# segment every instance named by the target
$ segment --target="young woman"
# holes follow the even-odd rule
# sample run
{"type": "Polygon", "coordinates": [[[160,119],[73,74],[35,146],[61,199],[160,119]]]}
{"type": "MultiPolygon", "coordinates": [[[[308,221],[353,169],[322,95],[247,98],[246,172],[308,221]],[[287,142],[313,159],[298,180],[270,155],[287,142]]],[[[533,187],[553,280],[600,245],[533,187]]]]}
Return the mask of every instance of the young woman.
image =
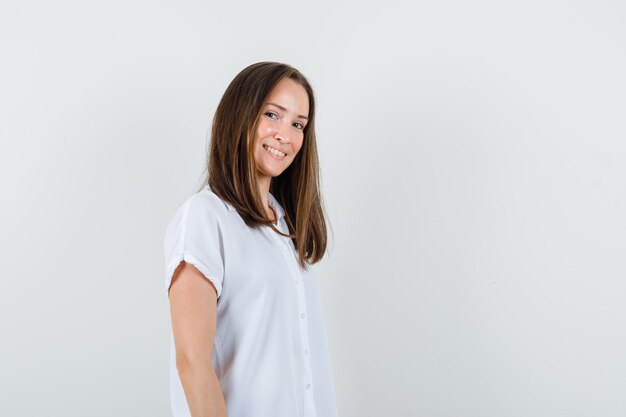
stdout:
{"type": "Polygon", "coordinates": [[[327,247],[327,229],[320,196],[318,159],[314,126],[315,104],[313,90],[304,76],[292,66],[274,62],[259,62],[240,71],[226,90],[214,115],[205,184],[181,205],[170,220],[165,233],[166,288],[169,296],[172,330],[170,370],[171,402],[174,417],[297,417],[335,417],[337,413],[323,312],[317,278],[310,266],[322,259],[327,247]]]}

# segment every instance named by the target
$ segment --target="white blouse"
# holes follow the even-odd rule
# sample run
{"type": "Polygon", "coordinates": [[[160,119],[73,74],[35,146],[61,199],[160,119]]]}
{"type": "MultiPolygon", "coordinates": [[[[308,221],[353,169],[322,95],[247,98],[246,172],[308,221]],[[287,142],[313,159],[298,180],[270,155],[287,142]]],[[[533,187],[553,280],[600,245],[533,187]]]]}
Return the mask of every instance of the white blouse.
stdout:
{"type": "MultiPolygon", "coordinates": [[[[164,244],[166,274],[165,278],[166,290],[170,286],[173,273],[182,260],[192,264],[213,283],[217,291],[217,325],[211,360],[222,388],[229,417],[337,417],[337,412],[326,333],[318,280],[311,266],[303,271],[298,265],[294,246],[290,239],[279,235],[267,226],[256,229],[247,226],[234,208],[215,194],[207,187],[191,196],[178,208],[166,228],[164,244]]],[[[190,413],[177,369],[173,334],[170,338],[170,395],[173,417],[189,417],[190,413]]],[[[274,210],[278,219],[277,229],[288,232],[283,209],[270,192],[268,203],[274,210]]]]}

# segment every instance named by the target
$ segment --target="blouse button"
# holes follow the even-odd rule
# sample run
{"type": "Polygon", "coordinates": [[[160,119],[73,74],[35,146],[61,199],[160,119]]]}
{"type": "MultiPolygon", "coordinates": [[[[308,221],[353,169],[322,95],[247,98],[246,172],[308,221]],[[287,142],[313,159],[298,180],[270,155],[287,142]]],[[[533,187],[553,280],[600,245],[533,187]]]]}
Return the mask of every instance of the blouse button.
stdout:
{"type": "Polygon", "coordinates": [[[306,384],[306,388],[307,390],[310,389],[311,385],[310,384],[306,384]]]}
{"type": "Polygon", "coordinates": [[[287,245],[283,244],[283,249],[287,249],[287,245]]]}
{"type": "Polygon", "coordinates": [[[305,318],[305,313],[301,313],[300,316],[301,318],[305,318]]]}
{"type": "Polygon", "coordinates": [[[304,353],[306,354],[304,355],[308,355],[308,349],[305,349],[304,353]]]}

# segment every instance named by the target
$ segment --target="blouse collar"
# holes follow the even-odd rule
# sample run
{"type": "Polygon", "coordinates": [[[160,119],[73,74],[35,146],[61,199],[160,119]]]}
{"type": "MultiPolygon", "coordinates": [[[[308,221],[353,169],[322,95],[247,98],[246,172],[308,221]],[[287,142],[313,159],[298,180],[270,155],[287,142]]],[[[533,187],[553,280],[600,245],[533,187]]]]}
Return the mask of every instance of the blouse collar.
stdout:
{"type": "Polygon", "coordinates": [[[276,213],[277,217],[278,217],[277,220],[280,220],[283,216],[284,218],[284,211],[282,207],[271,193],[269,193],[268,198],[268,204],[273,208],[276,213]]]}

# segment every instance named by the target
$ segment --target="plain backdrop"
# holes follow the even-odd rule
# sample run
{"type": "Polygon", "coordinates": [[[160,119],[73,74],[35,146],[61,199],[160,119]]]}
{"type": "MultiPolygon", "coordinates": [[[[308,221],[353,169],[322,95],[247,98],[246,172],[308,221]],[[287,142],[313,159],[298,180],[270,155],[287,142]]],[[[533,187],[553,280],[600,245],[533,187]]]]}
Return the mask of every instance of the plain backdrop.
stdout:
{"type": "Polygon", "coordinates": [[[211,118],[226,86],[241,69],[257,61],[283,61],[301,70],[315,87],[323,195],[332,233],[328,255],[316,266],[321,285],[340,417],[491,417],[626,416],[626,126],[626,5],[620,1],[335,1],[331,2],[83,1],[4,1],[0,5],[0,246],[2,285],[0,292],[0,416],[169,416],[169,308],[164,285],[162,244],[165,225],[176,208],[200,185],[211,118]]]}

